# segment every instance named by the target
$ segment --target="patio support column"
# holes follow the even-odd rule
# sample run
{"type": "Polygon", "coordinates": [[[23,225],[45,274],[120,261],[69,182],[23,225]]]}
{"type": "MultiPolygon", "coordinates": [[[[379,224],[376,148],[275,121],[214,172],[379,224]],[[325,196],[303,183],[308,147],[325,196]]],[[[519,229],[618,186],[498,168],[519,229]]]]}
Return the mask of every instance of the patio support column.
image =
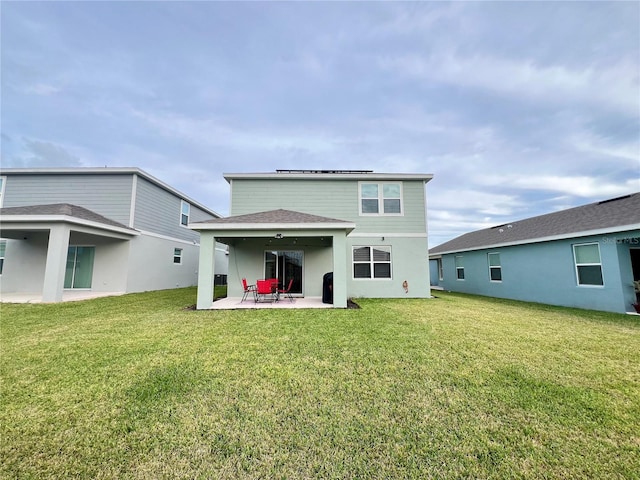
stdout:
{"type": "Polygon", "coordinates": [[[211,308],[213,303],[214,295],[214,268],[215,262],[215,238],[213,232],[200,231],[199,265],[198,272],[197,303],[196,307],[198,310],[211,308]]]}
{"type": "Polygon", "coordinates": [[[346,239],[346,232],[342,231],[333,235],[333,305],[337,308],[347,308],[347,262],[346,239]]]}
{"type": "Polygon", "coordinates": [[[69,226],[65,224],[52,226],[49,233],[48,245],[42,294],[42,302],[61,302],[63,298],[64,283],[69,243],[70,230],[69,226]]]}

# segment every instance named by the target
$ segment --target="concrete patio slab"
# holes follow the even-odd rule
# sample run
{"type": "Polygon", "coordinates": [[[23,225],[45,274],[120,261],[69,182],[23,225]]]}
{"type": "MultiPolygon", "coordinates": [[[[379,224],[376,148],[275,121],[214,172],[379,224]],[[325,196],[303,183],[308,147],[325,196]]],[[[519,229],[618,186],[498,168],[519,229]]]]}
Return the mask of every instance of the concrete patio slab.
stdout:
{"type": "Polygon", "coordinates": [[[210,310],[256,309],[310,309],[333,308],[332,304],[322,303],[322,297],[294,297],[292,302],[288,298],[283,298],[276,302],[254,302],[253,298],[248,298],[243,302],[241,297],[227,297],[214,301],[210,310]]]}

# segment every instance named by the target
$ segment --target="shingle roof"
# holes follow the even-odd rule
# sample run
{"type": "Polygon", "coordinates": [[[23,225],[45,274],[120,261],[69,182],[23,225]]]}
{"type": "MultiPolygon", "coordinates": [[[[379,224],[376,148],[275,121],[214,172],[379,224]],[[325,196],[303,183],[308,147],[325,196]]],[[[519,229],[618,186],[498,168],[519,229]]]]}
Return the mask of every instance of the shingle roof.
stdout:
{"type": "Polygon", "coordinates": [[[438,254],[477,249],[506,244],[514,244],[554,237],[569,237],[574,233],[577,237],[580,233],[625,226],[640,224],[640,192],[560,211],[513,222],[498,226],[468,233],[430,249],[430,254],[438,254]]]}
{"type": "Polygon", "coordinates": [[[238,224],[242,223],[251,224],[293,224],[316,223],[329,223],[333,224],[338,223],[350,224],[350,222],[299,212],[281,209],[255,213],[207,220],[199,223],[206,224],[238,224]]]}
{"type": "Polygon", "coordinates": [[[127,226],[96,213],[83,207],[66,203],[58,204],[34,205],[15,207],[0,208],[0,217],[4,218],[12,216],[67,216],[111,226],[134,231],[136,231],[127,226]]]}

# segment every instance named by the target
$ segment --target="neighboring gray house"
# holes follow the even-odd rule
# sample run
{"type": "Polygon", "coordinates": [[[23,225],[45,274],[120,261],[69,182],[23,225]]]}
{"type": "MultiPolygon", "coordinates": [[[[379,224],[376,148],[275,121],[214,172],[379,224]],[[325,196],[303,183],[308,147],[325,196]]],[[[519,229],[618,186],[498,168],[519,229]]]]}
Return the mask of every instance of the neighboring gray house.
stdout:
{"type": "MultiPolygon", "coordinates": [[[[61,302],[65,290],[88,290],[94,292],[123,293],[165,289],[196,285],[200,235],[187,227],[188,223],[204,221],[220,217],[216,213],[138,168],[43,168],[39,169],[1,169],[0,175],[0,293],[40,294],[43,302],[61,302]]],[[[226,279],[227,267],[225,247],[221,245],[215,251],[216,273],[219,281],[226,279]]]]}
{"type": "Polygon", "coordinates": [[[640,279],[640,192],[510,223],[465,234],[430,250],[430,261],[432,285],[453,291],[557,305],[624,313],[634,311],[632,304],[636,300],[632,281],[640,279]]]}
{"type": "Polygon", "coordinates": [[[251,284],[261,278],[278,278],[284,287],[293,279],[293,296],[319,297],[323,295],[324,275],[331,272],[333,276],[333,303],[335,307],[347,307],[347,297],[430,297],[426,213],[426,184],[433,176],[426,174],[389,174],[366,171],[317,171],[279,170],[273,173],[237,173],[224,175],[231,188],[230,217],[203,221],[192,220],[189,226],[201,234],[201,244],[197,309],[207,309],[212,307],[212,286],[215,269],[212,261],[215,241],[227,244],[229,249],[228,297],[242,297],[241,279],[246,277],[251,284]]]}

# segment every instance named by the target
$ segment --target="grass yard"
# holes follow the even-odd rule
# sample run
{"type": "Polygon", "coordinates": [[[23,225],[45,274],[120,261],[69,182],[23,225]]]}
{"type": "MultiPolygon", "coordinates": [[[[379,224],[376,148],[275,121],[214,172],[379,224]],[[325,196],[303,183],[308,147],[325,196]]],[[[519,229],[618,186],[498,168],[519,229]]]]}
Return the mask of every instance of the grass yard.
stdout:
{"type": "Polygon", "coordinates": [[[359,300],[360,310],[258,310],[201,312],[184,309],[195,302],[195,289],[181,289],[54,305],[1,305],[1,334],[0,477],[9,479],[78,478],[276,478],[502,478],[631,479],[640,477],[640,322],[637,317],[567,309],[457,294],[441,294],[434,300],[359,300]]]}

